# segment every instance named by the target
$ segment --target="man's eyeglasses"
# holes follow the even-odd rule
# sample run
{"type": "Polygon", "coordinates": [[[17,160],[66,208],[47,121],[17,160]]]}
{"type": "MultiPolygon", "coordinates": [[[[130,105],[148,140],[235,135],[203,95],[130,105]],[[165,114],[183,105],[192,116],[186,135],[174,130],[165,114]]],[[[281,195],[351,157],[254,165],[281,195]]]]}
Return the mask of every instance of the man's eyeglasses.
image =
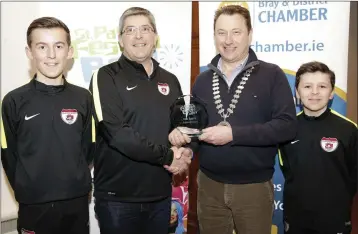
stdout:
{"type": "Polygon", "coordinates": [[[148,34],[153,31],[154,31],[151,27],[147,25],[142,25],[144,26],[136,27],[132,26],[125,28],[122,32],[122,34],[131,35],[132,35],[136,34],[138,29],[139,29],[140,33],[143,34],[148,34]]]}

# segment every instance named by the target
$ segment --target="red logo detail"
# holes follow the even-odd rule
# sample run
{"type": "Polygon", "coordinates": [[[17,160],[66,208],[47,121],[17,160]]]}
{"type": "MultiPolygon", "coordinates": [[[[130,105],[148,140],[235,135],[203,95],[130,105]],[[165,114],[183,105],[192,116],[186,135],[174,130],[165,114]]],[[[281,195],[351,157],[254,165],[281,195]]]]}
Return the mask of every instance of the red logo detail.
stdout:
{"type": "Polygon", "coordinates": [[[323,137],[321,140],[321,145],[322,149],[326,151],[327,152],[332,152],[336,150],[338,146],[338,142],[339,143],[337,138],[327,137],[323,137]]]}
{"type": "Polygon", "coordinates": [[[35,231],[30,231],[22,228],[21,230],[21,234],[35,234],[35,231]]]}
{"type": "Polygon", "coordinates": [[[158,81],[158,89],[160,93],[164,95],[168,95],[170,91],[169,85],[166,83],[159,83],[158,81]]]}
{"type": "Polygon", "coordinates": [[[73,120],[74,116],[70,114],[66,116],[66,120],[70,120],[68,121],[73,120]]]}
{"type": "Polygon", "coordinates": [[[65,123],[70,125],[76,122],[78,115],[78,111],[75,109],[62,109],[61,113],[61,117],[62,119],[65,123]]]}

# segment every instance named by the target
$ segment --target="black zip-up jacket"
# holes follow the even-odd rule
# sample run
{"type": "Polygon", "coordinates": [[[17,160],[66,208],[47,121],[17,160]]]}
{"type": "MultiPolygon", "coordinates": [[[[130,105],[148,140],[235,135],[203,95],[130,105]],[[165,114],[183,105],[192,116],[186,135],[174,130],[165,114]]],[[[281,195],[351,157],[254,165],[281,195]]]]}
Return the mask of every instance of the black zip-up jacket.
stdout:
{"type": "Polygon", "coordinates": [[[287,218],[289,223],[295,223],[298,225],[309,226],[316,225],[319,227],[329,226],[331,228],[341,228],[345,223],[350,221],[352,200],[357,190],[358,137],[357,125],[338,113],[328,108],[323,114],[318,117],[309,117],[301,111],[298,116],[298,132],[296,138],[280,147],[280,166],[285,177],[284,194],[284,213],[287,218]]]}
{"type": "Polygon", "coordinates": [[[35,76],[30,82],[8,93],[4,98],[2,103],[1,154],[2,164],[9,181],[14,191],[16,200],[20,203],[27,204],[32,204],[71,199],[89,194],[91,187],[91,177],[88,165],[91,162],[94,148],[94,121],[92,117],[93,109],[92,98],[90,92],[83,88],[70,84],[64,79],[64,85],[56,86],[49,86],[37,81],[35,76]]]}
{"type": "Polygon", "coordinates": [[[101,68],[93,74],[90,86],[94,100],[96,113],[95,118],[98,124],[98,144],[94,159],[94,196],[99,199],[114,200],[126,202],[136,202],[157,201],[171,196],[171,174],[162,166],[172,164],[173,152],[170,148],[168,138],[171,126],[170,121],[170,106],[182,93],[179,81],[176,76],[161,68],[153,58],[153,71],[149,78],[143,66],[126,58],[123,54],[118,60],[101,68]]]}
{"type": "Polygon", "coordinates": [[[296,131],[296,113],[291,90],[287,78],[281,69],[276,65],[268,63],[258,60],[254,52],[250,48],[248,60],[244,68],[237,76],[229,89],[217,65],[221,55],[219,54],[208,64],[209,69],[198,76],[192,90],[193,95],[198,97],[206,103],[209,116],[209,126],[214,126],[223,120],[218,113],[214,100],[212,81],[214,71],[219,75],[219,89],[223,107],[226,113],[229,106],[242,77],[247,69],[254,67],[250,77],[244,87],[234,111],[227,120],[231,124],[233,135],[233,141],[223,146],[216,146],[209,144],[201,143],[199,147],[199,158],[200,170],[209,177],[220,182],[238,184],[262,182],[267,181],[271,179],[274,171],[275,157],[277,153],[278,144],[294,138],[296,131]]]}

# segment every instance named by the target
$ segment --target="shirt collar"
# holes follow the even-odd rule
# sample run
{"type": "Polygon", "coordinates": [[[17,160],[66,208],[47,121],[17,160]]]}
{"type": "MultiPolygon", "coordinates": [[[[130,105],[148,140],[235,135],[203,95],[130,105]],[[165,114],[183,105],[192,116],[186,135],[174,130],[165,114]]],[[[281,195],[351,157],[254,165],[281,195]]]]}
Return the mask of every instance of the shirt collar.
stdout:
{"type": "MultiPolygon", "coordinates": [[[[247,55],[243,61],[238,65],[237,66],[233,71],[233,73],[234,73],[239,70],[243,70],[241,69],[245,66],[247,61],[248,61],[249,55],[248,53],[247,55]]],[[[222,58],[221,56],[218,62],[217,68],[222,72],[223,72],[222,69],[222,58]]]]}
{"type": "Polygon", "coordinates": [[[54,94],[63,91],[68,85],[68,83],[63,74],[62,77],[62,78],[64,82],[62,85],[46,85],[46,84],[41,82],[36,79],[37,78],[37,74],[35,74],[31,81],[32,86],[35,90],[46,93],[50,94],[54,94]]]}

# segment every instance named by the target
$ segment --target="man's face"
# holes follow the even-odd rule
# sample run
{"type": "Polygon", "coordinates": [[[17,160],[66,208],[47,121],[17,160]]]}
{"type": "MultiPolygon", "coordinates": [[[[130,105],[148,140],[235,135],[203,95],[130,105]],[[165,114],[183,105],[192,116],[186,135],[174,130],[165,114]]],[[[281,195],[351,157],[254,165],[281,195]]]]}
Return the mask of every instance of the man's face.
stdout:
{"type": "Polygon", "coordinates": [[[55,79],[61,77],[66,67],[68,59],[72,58],[73,52],[73,48],[68,46],[67,39],[67,33],[61,28],[51,28],[49,29],[39,28],[32,31],[31,36],[31,43],[30,47],[26,47],[26,53],[29,59],[33,61],[37,71],[37,77],[41,77],[51,79],[55,79]]]}
{"type": "Polygon", "coordinates": [[[120,45],[123,49],[123,54],[129,59],[138,63],[147,62],[151,57],[154,51],[157,39],[157,35],[151,25],[149,20],[146,16],[140,15],[130,16],[125,19],[123,30],[124,32],[119,37],[119,41],[120,45]]]}
{"type": "Polygon", "coordinates": [[[329,101],[333,98],[334,93],[330,82],[330,78],[328,74],[323,73],[319,72],[313,73],[306,73],[301,76],[299,85],[296,91],[296,96],[301,99],[301,101],[305,110],[306,114],[313,116],[318,116],[323,113],[326,109],[329,101]]]}
{"type": "Polygon", "coordinates": [[[244,17],[238,14],[231,15],[227,15],[222,14],[218,18],[215,25],[214,39],[216,48],[222,57],[223,60],[229,63],[233,63],[238,62],[245,58],[248,52],[252,39],[252,30],[248,31],[244,17]]]}

